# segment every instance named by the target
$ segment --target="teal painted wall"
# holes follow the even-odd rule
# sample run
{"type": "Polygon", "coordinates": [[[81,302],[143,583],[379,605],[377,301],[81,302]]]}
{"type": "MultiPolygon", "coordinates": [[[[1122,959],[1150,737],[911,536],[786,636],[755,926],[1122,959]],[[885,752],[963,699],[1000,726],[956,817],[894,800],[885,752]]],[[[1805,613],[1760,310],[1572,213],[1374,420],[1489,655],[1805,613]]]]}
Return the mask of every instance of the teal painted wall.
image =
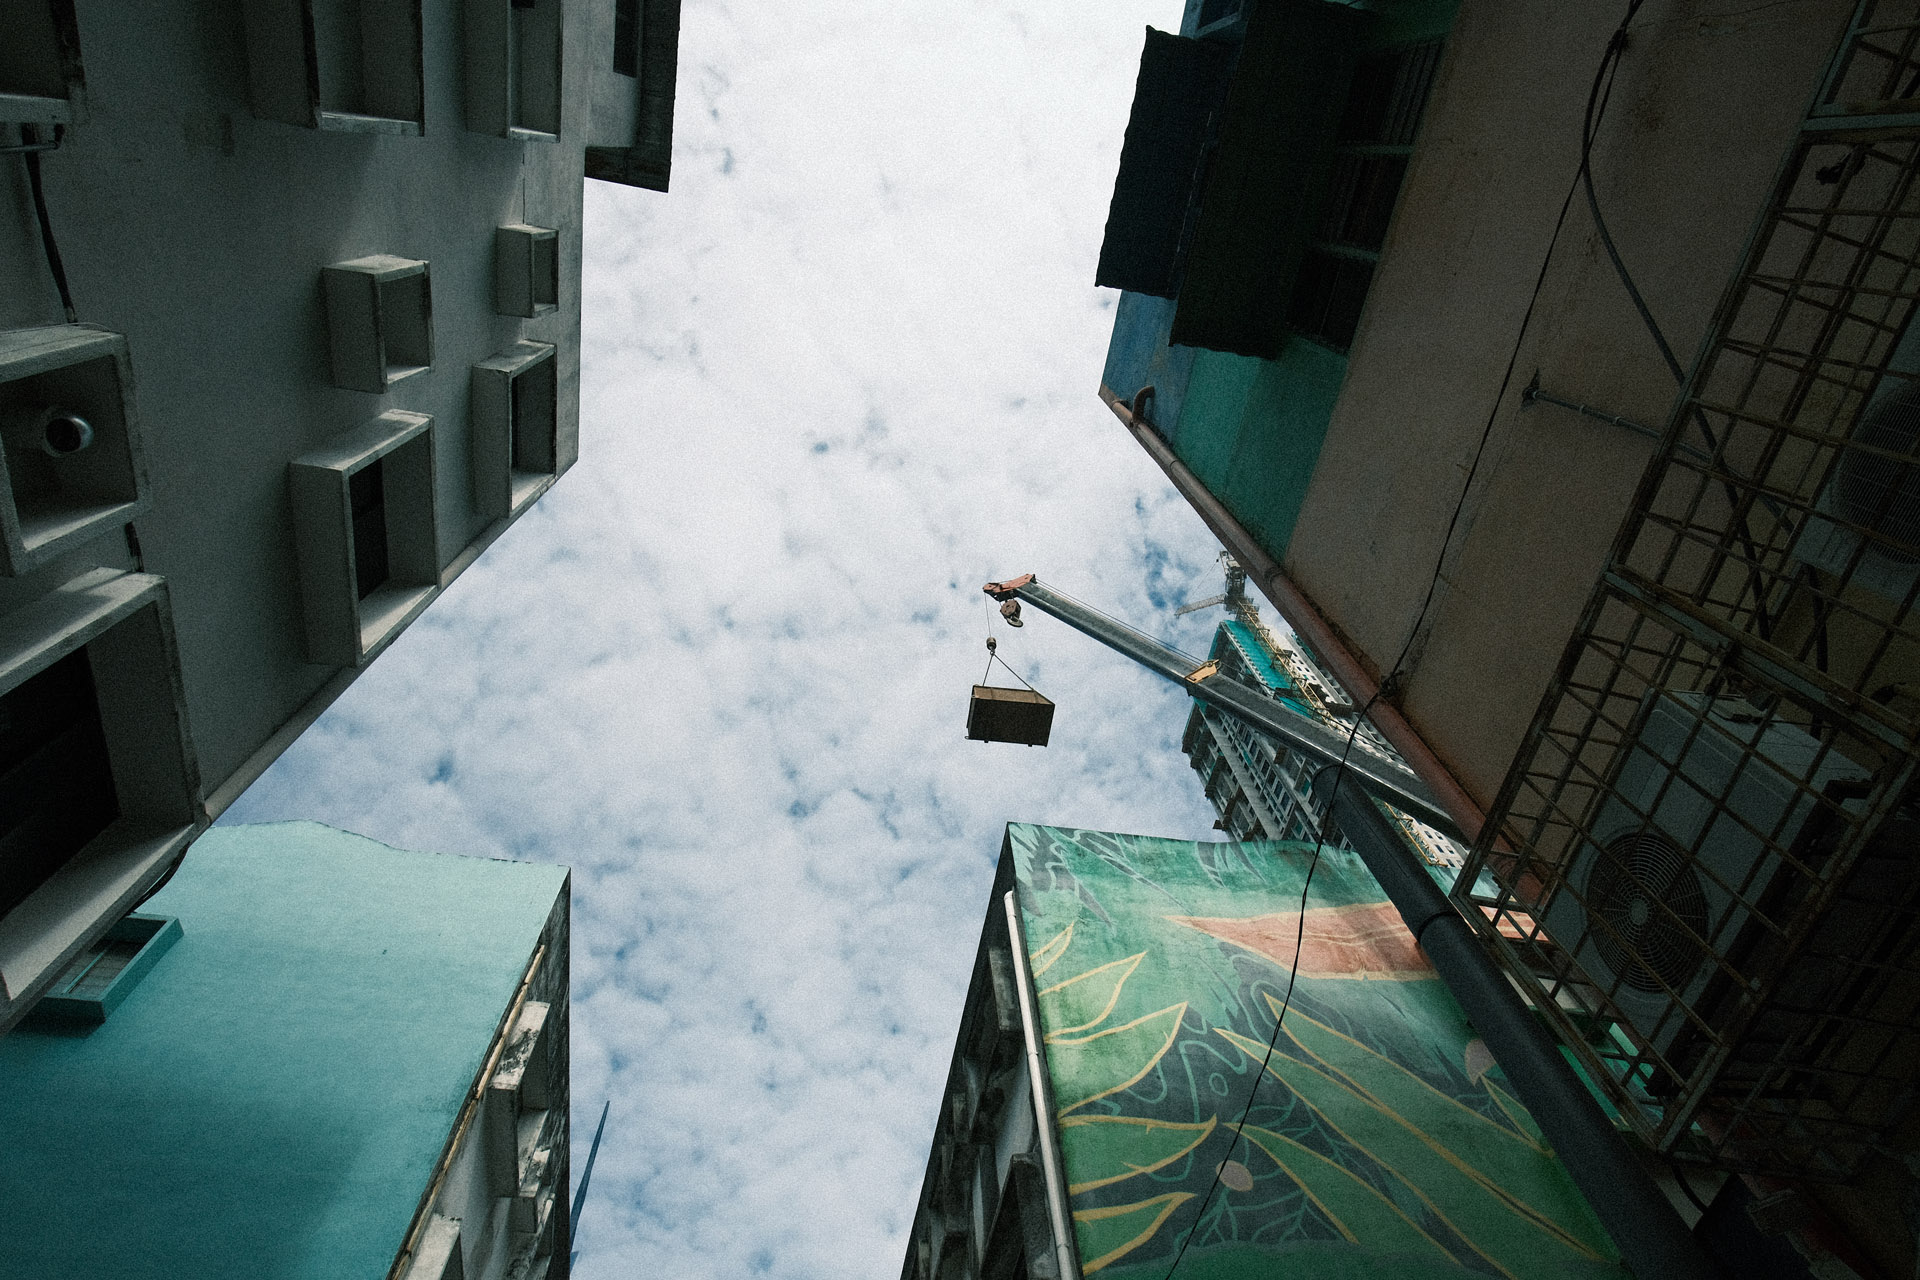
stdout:
{"type": "Polygon", "coordinates": [[[1268,361],[1211,351],[1200,352],[1194,361],[1172,446],[1177,455],[1271,554],[1280,559],[1297,520],[1345,373],[1347,358],[1302,339],[1292,339],[1277,360],[1268,361]]]}
{"type": "MultiPolygon", "coordinates": [[[[1116,317],[1103,381],[1124,398],[1151,381],[1157,388],[1152,420],[1182,460],[1275,559],[1284,559],[1345,376],[1346,357],[1298,337],[1287,338],[1279,356],[1270,361],[1167,344],[1173,303],[1124,295],[1116,317]]],[[[1459,0],[1390,0],[1373,8],[1358,50],[1364,56],[1443,36],[1451,29],[1459,0]]],[[[1283,325],[1288,300],[1273,299],[1274,325],[1283,325]]],[[[1184,33],[1192,34],[1192,11],[1184,33]]]]}
{"type": "Polygon", "coordinates": [[[386,1274],[472,1080],[567,878],[566,868],[401,851],[315,823],[214,828],[194,845],[173,881],[143,909],[179,918],[184,934],[104,1025],[85,1035],[20,1030],[0,1040],[0,1235],[0,1276],[10,1280],[215,1280],[381,1280],[386,1274]]]}

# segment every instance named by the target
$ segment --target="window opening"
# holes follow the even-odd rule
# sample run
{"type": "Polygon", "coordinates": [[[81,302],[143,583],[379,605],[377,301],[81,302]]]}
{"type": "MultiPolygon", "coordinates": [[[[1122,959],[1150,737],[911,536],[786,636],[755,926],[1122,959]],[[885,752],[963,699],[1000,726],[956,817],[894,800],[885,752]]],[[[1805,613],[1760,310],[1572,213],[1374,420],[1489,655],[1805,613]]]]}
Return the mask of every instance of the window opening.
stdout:
{"type": "Polygon", "coordinates": [[[357,597],[363,601],[390,578],[389,551],[382,461],[375,460],[349,476],[349,484],[357,597]]]}
{"type": "Polygon", "coordinates": [[[99,713],[92,670],[85,651],[79,649],[0,697],[0,917],[19,905],[118,817],[120,812],[99,713]]]}
{"type": "Polygon", "coordinates": [[[614,11],[613,67],[617,74],[637,78],[640,37],[640,0],[615,0],[614,11]]]}
{"type": "Polygon", "coordinates": [[[379,281],[376,286],[380,313],[380,327],[385,343],[386,376],[390,382],[433,363],[427,274],[422,271],[379,281]]]}
{"type": "Polygon", "coordinates": [[[413,17],[406,6],[393,6],[366,0],[319,0],[311,5],[313,74],[317,77],[317,108],[320,113],[366,118],[417,121],[420,115],[419,60],[413,17]]]}
{"type": "Polygon", "coordinates": [[[511,465],[514,470],[547,475],[557,470],[555,429],[556,407],[556,360],[548,359],[539,362],[511,382],[511,465]]]}
{"type": "Polygon", "coordinates": [[[1320,224],[1306,251],[1290,306],[1290,327],[1341,352],[1351,346],[1406,170],[1417,127],[1438,64],[1441,42],[1436,40],[1365,60],[1356,68],[1336,143],[1331,177],[1320,224]]]}
{"type": "Polygon", "coordinates": [[[513,52],[511,62],[513,127],[551,135],[560,134],[561,17],[559,0],[512,0],[511,15],[513,52]]]}
{"type": "Polygon", "coordinates": [[[4,11],[9,38],[0,49],[0,94],[64,99],[67,95],[66,73],[62,62],[60,25],[52,6],[43,1],[6,5],[4,11]]]}

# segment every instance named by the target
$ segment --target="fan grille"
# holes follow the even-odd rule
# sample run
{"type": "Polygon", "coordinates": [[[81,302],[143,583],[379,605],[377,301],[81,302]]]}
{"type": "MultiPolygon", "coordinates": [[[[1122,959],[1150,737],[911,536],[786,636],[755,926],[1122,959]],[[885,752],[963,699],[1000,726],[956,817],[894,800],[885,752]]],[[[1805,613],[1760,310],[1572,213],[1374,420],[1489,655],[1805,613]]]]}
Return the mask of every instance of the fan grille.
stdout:
{"type": "Polygon", "coordinates": [[[1644,993],[1683,992],[1702,962],[1700,945],[1695,939],[1707,936],[1709,923],[1707,897],[1686,853],[1659,832],[1643,831],[1621,836],[1608,843],[1589,874],[1586,890],[1588,916],[1602,922],[1590,928],[1589,937],[1604,963],[1627,985],[1644,993]]]}

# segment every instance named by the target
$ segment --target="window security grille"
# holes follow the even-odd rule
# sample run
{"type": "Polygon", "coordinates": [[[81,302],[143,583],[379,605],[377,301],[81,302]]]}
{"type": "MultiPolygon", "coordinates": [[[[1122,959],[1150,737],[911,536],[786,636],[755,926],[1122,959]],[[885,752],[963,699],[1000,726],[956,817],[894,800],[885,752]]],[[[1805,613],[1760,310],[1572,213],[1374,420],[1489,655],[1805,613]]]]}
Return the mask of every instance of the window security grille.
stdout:
{"type": "Polygon", "coordinates": [[[1882,1142],[1920,1080],[1920,703],[1920,591],[1911,503],[1920,456],[1912,399],[1920,363],[1920,142],[1899,110],[1920,74],[1920,3],[1863,3],[1784,165],[1603,572],[1455,891],[1468,920],[1630,1124],[1656,1149],[1733,1170],[1842,1181],[1882,1142]]]}
{"type": "Polygon", "coordinates": [[[1351,346],[1407,166],[1417,126],[1438,65],[1441,42],[1431,41],[1363,61],[1355,70],[1336,146],[1332,175],[1317,235],[1306,251],[1290,307],[1288,324],[1297,331],[1341,352],[1351,346]]]}

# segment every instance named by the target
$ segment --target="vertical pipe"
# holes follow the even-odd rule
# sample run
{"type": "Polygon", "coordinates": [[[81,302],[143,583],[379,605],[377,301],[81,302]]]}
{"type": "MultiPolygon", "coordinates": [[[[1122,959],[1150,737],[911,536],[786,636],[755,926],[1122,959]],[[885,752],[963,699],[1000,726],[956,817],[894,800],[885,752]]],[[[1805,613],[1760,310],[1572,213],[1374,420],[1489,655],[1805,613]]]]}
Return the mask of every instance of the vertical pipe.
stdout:
{"type": "Polygon", "coordinates": [[[1076,1245],[1066,1204],[1064,1176],[1054,1121],[1054,1098],[1042,1057],[1037,1006],[1029,966],[1029,953],[1014,890],[1008,890],[1003,896],[1028,1065],[1042,1167],[1054,1237],[1060,1280],[1081,1280],[1076,1245]]]}
{"type": "Polygon", "coordinates": [[[1538,1022],[1433,879],[1363,789],[1351,779],[1340,785],[1341,764],[1330,764],[1316,774],[1313,791],[1384,890],[1489,1049],[1638,1280],[1709,1280],[1721,1274],[1562,1055],[1556,1042],[1538,1022]]]}

